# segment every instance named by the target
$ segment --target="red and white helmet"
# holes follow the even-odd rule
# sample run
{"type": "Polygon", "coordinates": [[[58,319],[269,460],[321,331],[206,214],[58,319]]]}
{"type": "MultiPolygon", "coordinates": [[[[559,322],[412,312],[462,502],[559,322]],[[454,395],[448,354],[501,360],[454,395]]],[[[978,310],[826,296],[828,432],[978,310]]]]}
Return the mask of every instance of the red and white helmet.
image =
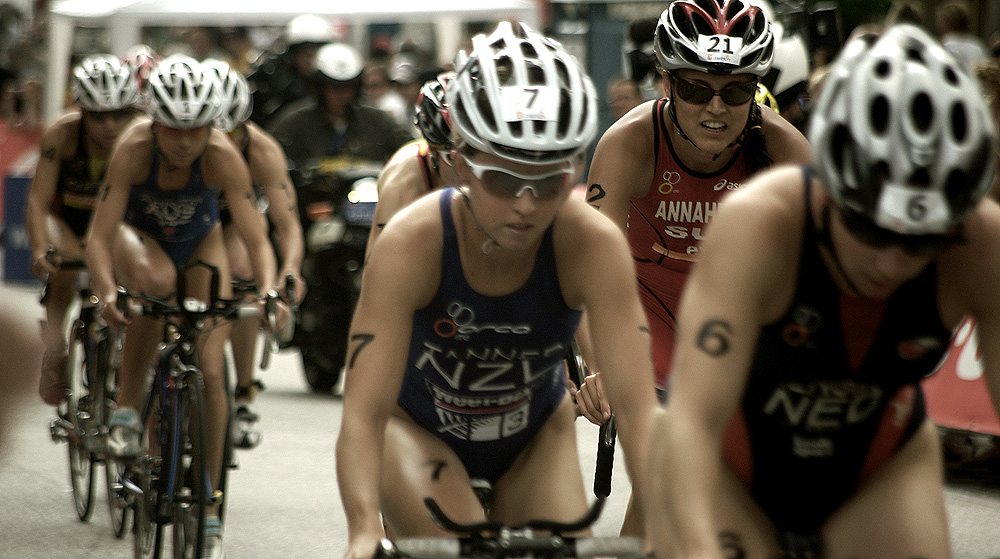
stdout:
{"type": "Polygon", "coordinates": [[[435,79],[426,82],[422,87],[416,103],[415,121],[422,134],[429,145],[443,149],[450,149],[453,145],[449,112],[446,100],[446,93],[449,83],[454,77],[454,72],[447,72],[438,75],[435,79]]]}
{"type": "Polygon", "coordinates": [[[659,65],[669,71],[690,69],[718,75],[751,74],[762,77],[769,71],[774,53],[774,37],[765,10],[759,0],[675,0],[662,12],[655,32],[654,48],[659,65]]]}

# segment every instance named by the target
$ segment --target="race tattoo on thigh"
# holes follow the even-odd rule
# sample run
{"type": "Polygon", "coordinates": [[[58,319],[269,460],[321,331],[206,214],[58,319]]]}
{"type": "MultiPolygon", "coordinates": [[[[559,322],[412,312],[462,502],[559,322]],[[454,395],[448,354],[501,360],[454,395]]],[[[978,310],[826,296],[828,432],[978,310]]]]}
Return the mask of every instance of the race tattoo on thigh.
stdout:
{"type": "Polygon", "coordinates": [[[429,460],[425,462],[425,466],[431,467],[432,470],[431,475],[431,480],[436,482],[440,480],[442,472],[447,465],[446,461],[434,459],[435,460],[429,460]]]}
{"type": "Polygon", "coordinates": [[[720,357],[729,352],[732,341],[732,326],[726,321],[717,319],[713,319],[705,322],[699,331],[696,342],[698,348],[708,355],[714,357],[720,357]]]}
{"type": "Polygon", "coordinates": [[[351,343],[358,342],[357,346],[355,346],[351,354],[349,362],[348,369],[352,369],[354,366],[357,358],[361,351],[370,343],[374,340],[375,335],[370,333],[359,333],[351,336],[351,343]]]}

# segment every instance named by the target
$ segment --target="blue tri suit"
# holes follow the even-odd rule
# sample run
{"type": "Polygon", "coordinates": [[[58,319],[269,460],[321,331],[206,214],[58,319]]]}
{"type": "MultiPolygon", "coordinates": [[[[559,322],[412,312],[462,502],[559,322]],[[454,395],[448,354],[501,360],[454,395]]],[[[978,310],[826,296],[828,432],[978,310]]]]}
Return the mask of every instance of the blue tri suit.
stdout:
{"type": "Polygon", "coordinates": [[[440,202],[444,231],[440,286],[432,302],[414,314],[408,361],[398,403],[419,424],[446,442],[459,456],[471,477],[497,481],[509,468],[566,396],[564,359],[582,314],[566,305],[558,283],[551,225],[545,232],[531,275],[523,286],[507,295],[493,297],[479,294],[467,283],[462,267],[451,204],[456,188],[441,190],[440,202]]]}
{"type": "Polygon", "coordinates": [[[143,182],[132,186],[127,206],[124,221],[155,239],[170,258],[178,269],[185,265],[200,243],[219,221],[218,188],[208,188],[203,179],[200,158],[192,164],[188,182],[181,190],[163,190],[158,185],[158,151],[153,149],[150,176],[143,182]]]}

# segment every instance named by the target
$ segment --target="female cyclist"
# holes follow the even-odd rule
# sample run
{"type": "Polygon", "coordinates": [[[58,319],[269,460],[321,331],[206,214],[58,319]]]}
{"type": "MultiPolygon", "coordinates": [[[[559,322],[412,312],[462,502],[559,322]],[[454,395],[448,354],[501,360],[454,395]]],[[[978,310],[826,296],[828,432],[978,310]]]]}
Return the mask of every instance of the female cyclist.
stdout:
{"type": "MultiPolygon", "coordinates": [[[[137,122],[123,134],[110,160],[102,197],[96,209],[86,253],[104,320],[117,327],[127,325],[117,409],[110,419],[109,450],[122,459],[134,458],[140,450],[139,442],[142,426],[137,412],[142,396],[143,375],[161,338],[161,328],[154,320],[138,317],[128,322],[115,307],[119,282],[132,293],[165,298],[174,292],[178,270],[189,262],[200,260],[219,267],[221,296],[231,296],[231,283],[217,200],[220,190],[228,203],[232,219],[246,244],[260,294],[272,289],[276,275],[275,258],[254,201],[249,173],[241,155],[227,135],[212,127],[220,106],[219,82],[213,72],[187,56],[175,55],[162,59],[151,73],[145,87],[145,108],[152,120],[137,122]]],[[[213,486],[217,486],[221,474],[228,406],[223,377],[223,348],[229,329],[223,325],[207,334],[199,352],[199,364],[204,374],[208,437],[208,461],[213,474],[213,486]]],[[[206,557],[222,556],[221,525],[213,509],[206,520],[206,557]]],[[[203,276],[188,278],[188,293],[208,301],[209,281],[203,276]]]]}
{"type": "Polygon", "coordinates": [[[588,310],[611,402],[629,402],[620,414],[623,447],[633,479],[642,479],[639,443],[655,401],[649,358],[649,340],[625,240],[615,225],[570,194],[585,150],[596,132],[597,97],[590,79],[561,46],[521,24],[501,23],[492,34],[475,36],[470,56],[461,52],[446,96],[456,137],[453,164],[463,186],[429,194],[403,209],[384,229],[371,253],[351,331],[342,426],[337,445],[337,474],[349,528],[348,558],[370,558],[385,527],[396,536],[444,535],[427,514],[422,498],[432,496],[449,516],[463,522],[485,521],[485,513],[470,484],[470,477],[493,482],[490,517],[512,525],[539,517],[568,522],[586,512],[586,501],[575,440],[574,407],[566,389],[562,361],[584,309],[588,310]]]}
{"type": "Polygon", "coordinates": [[[810,124],[810,138],[815,149],[816,169],[785,166],[757,177],[719,208],[687,285],[678,321],[677,351],[667,407],[659,413],[650,446],[653,490],[644,499],[646,526],[658,557],[905,557],[946,558],[950,556],[939,441],[933,424],[927,419],[919,382],[935,368],[949,344],[951,330],[970,314],[980,327],[980,348],[994,402],[1000,409],[1000,377],[994,364],[1000,361],[1000,206],[985,198],[995,171],[995,132],[975,79],[927,33],[909,24],[889,28],[873,45],[861,38],[848,43],[828,76],[810,124]]]}
{"type": "Polygon", "coordinates": [[[400,210],[428,192],[448,186],[457,186],[459,179],[448,159],[453,143],[445,95],[449,83],[454,77],[454,73],[444,73],[424,84],[417,101],[415,121],[423,137],[405,144],[390,159],[378,178],[378,200],[366,250],[368,255],[377,237],[390,218],[400,210]]]}
{"type": "MultiPolygon", "coordinates": [[[[214,125],[227,134],[242,154],[249,169],[257,207],[262,213],[260,218],[266,227],[268,222],[274,226],[281,266],[276,282],[280,289],[285,290],[285,278],[290,276],[294,279],[293,292],[297,303],[305,296],[306,286],[300,272],[304,254],[304,240],[298,212],[295,190],[288,172],[288,165],[282,148],[273,137],[248,119],[252,110],[252,100],[248,83],[241,74],[222,61],[209,59],[202,63],[215,71],[221,84],[222,99],[221,112],[214,125]]],[[[232,435],[233,444],[238,448],[253,448],[260,442],[261,434],[258,415],[252,407],[260,383],[254,379],[256,347],[259,326],[253,318],[235,320],[229,337],[233,350],[233,362],[236,376],[234,421],[232,435]]],[[[241,280],[253,280],[253,270],[246,245],[233,223],[225,198],[220,198],[220,217],[232,277],[241,280]]]]}
{"type": "Polygon", "coordinates": [[[96,54],[85,58],[73,69],[71,87],[73,98],[79,108],[62,116],[45,131],[40,142],[40,157],[29,191],[26,214],[27,232],[33,256],[32,272],[47,285],[42,300],[47,315],[42,328],[45,351],[38,393],[47,404],[56,405],[66,397],[67,383],[65,376],[67,344],[65,323],[69,306],[76,295],[76,281],[80,271],[76,269],[59,270],[58,260],[83,260],[83,243],[114,142],[136,114],[133,106],[139,99],[138,86],[129,68],[112,55],[96,54]],[[55,261],[49,253],[53,248],[58,256],[55,261]]]}
{"type": "MultiPolygon", "coordinates": [[[[670,371],[678,303],[700,241],[725,195],[742,187],[748,177],[775,162],[810,162],[809,143],[799,131],[771,110],[754,101],[759,79],[767,73],[773,59],[774,41],[769,20],[756,0],[675,0],[662,12],[654,35],[654,49],[667,96],[636,107],[610,127],[598,143],[588,178],[588,202],[613,220],[626,233],[636,265],[640,295],[650,326],[657,389],[663,391],[670,371]]],[[[585,380],[577,397],[582,414],[595,423],[603,423],[611,414],[597,375],[585,380]]],[[[622,533],[640,533],[639,507],[630,505],[626,514],[622,533]]],[[[579,337],[585,357],[590,355],[585,327],[579,337]]],[[[587,359],[591,369],[600,371],[602,366],[587,359]]]]}

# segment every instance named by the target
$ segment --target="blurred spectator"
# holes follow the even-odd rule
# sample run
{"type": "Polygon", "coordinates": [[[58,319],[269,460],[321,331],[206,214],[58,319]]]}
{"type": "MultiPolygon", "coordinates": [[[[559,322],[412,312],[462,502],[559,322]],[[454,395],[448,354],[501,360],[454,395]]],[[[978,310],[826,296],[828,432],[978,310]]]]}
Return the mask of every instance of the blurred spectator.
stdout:
{"type": "Polygon", "coordinates": [[[638,84],[629,78],[620,77],[611,81],[608,86],[607,100],[613,119],[617,120],[633,108],[644,102],[645,100],[640,91],[638,84]]]}
{"type": "Polygon", "coordinates": [[[251,66],[261,54],[252,41],[247,26],[221,28],[219,33],[222,47],[226,53],[224,60],[235,70],[245,76],[249,73],[251,66]]]}
{"type": "Polygon", "coordinates": [[[952,0],[937,6],[935,10],[935,26],[941,41],[945,48],[971,71],[974,63],[978,61],[990,57],[984,41],[972,33],[971,24],[971,13],[968,3],[963,0],[952,0]]]}
{"type": "Polygon", "coordinates": [[[885,26],[888,27],[897,23],[910,23],[926,29],[926,20],[923,7],[920,3],[912,0],[896,0],[891,5],[885,19],[885,26]]]}
{"type": "Polygon", "coordinates": [[[7,3],[0,7],[0,31],[3,40],[0,62],[4,62],[2,91],[0,89],[0,118],[10,126],[28,130],[40,130],[43,123],[42,110],[43,80],[45,65],[47,22],[44,17],[37,16],[29,24],[23,15],[15,8],[7,3]]]}
{"type": "MultiPolygon", "coordinates": [[[[1000,60],[993,59],[980,61],[974,65],[974,73],[980,82],[998,133],[1000,133],[1000,60]]],[[[989,194],[993,199],[1000,201],[1000,173],[994,179],[993,186],[989,194]]],[[[1000,164],[1000,148],[998,148],[997,157],[998,166],[1000,164]]]]}
{"type": "Polygon", "coordinates": [[[183,34],[187,47],[187,54],[199,61],[203,61],[210,58],[215,59],[225,59],[226,53],[222,48],[218,29],[213,27],[191,27],[183,34]]]}
{"type": "Polygon", "coordinates": [[[333,27],[325,18],[310,13],[292,18],[285,30],[286,51],[262,55],[247,76],[253,95],[253,111],[250,119],[266,129],[271,119],[279,110],[293,102],[316,97],[312,82],[316,69],[316,53],[321,46],[334,40],[335,35],[333,27]]]}
{"type": "Polygon", "coordinates": [[[419,137],[419,131],[416,127],[415,120],[416,103],[422,86],[424,82],[420,80],[420,72],[414,59],[409,55],[400,54],[394,57],[389,68],[389,78],[393,89],[401,102],[399,113],[393,113],[394,118],[415,137],[419,137]]]}
{"type": "Polygon", "coordinates": [[[664,95],[660,73],[656,71],[656,62],[653,45],[655,31],[658,21],[658,16],[631,21],[627,28],[624,47],[626,60],[625,69],[625,76],[635,82],[639,88],[644,100],[656,99],[664,95]]]}

